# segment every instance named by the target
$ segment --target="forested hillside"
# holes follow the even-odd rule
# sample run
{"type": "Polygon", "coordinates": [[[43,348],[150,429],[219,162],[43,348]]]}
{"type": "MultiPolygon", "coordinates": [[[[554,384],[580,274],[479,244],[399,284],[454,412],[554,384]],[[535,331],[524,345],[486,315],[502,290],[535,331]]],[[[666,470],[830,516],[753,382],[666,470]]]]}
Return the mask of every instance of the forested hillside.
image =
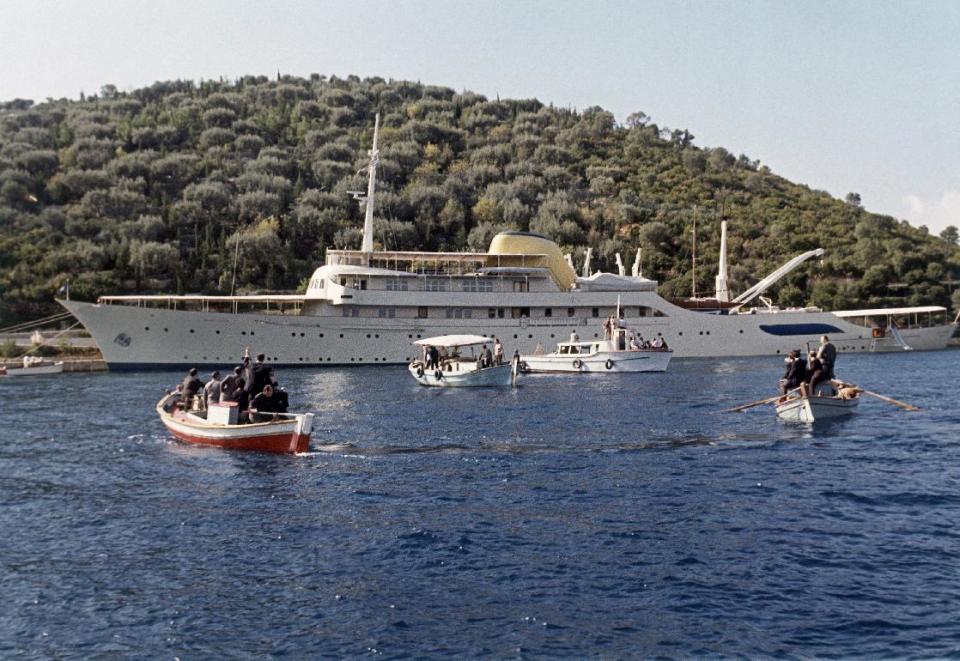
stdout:
{"type": "Polygon", "coordinates": [[[620,127],[612,114],[597,107],[578,112],[527,100],[503,100],[416,83],[313,75],[309,79],[250,77],[237,81],[163,82],[127,94],[110,86],[80,100],[8,101],[0,107],[0,325],[52,312],[54,292],[69,278],[74,299],[110,293],[230,293],[238,238],[236,291],[296,290],[323,259],[327,247],[359,248],[363,213],[347,191],[366,189],[365,166],[376,111],[382,116],[380,172],[375,241],[391,249],[485,250],[492,234],[503,228],[529,229],[552,236],[581,261],[584,247],[594,247],[594,266],[612,268],[617,250],[629,265],[638,246],[643,248],[643,274],[660,280],[663,295],[689,295],[691,288],[691,229],[696,220],[698,232],[697,290],[712,291],[722,217],[730,221],[731,280],[734,291],[741,291],[792,255],[819,246],[828,250],[823,261],[799,268],[772,295],[783,305],[811,303],[830,308],[951,302],[948,281],[960,275],[960,256],[955,231],[945,239],[862,209],[855,194],[842,201],[781,178],[745,155],[697,147],[689,131],[665,129],[638,111],[620,127]]]}

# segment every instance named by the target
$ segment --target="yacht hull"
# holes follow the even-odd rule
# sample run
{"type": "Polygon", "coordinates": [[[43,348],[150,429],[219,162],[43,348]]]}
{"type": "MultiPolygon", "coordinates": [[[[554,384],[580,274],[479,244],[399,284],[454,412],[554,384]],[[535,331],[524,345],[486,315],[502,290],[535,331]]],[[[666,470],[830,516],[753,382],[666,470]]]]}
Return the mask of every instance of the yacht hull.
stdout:
{"type": "MultiPolygon", "coordinates": [[[[111,369],[235,364],[246,347],[267,352],[269,363],[290,366],[407,364],[416,357],[410,342],[423,337],[461,332],[500,337],[509,356],[515,349],[526,355],[534,354],[538,346],[554,346],[575,330],[585,339],[602,337],[601,318],[591,317],[476,319],[351,317],[191,311],[117,304],[95,304],[76,301],[60,301],[90,332],[111,369]]],[[[784,354],[790,350],[817,346],[820,334],[828,334],[840,353],[899,352],[905,349],[891,337],[872,339],[869,329],[848,322],[828,312],[786,311],[765,314],[719,315],[690,311],[670,304],[655,294],[643,292],[623,296],[623,306],[653,306],[665,312],[663,316],[625,318],[626,326],[647,338],[664,337],[676,358],[709,358],[784,354]]],[[[914,350],[944,349],[955,328],[954,324],[922,328],[900,328],[902,339],[914,350]]],[[[577,294],[561,293],[543,299],[543,304],[559,308],[574,304],[577,294]]],[[[590,301],[613,309],[619,296],[612,292],[596,296],[590,301]]]]}

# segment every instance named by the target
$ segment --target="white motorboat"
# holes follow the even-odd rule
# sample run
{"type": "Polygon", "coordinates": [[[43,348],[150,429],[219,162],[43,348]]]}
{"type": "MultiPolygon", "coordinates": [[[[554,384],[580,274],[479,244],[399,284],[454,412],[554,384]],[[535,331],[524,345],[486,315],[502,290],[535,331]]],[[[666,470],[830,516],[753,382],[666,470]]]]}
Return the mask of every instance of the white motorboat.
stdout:
{"type": "Polygon", "coordinates": [[[816,393],[802,393],[793,390],[785,399],[776,402],[776,413],[780,419],[791,422],[812,423],[817,421],[842,417],[854,414],[860,401],[858,388],[841,388],[839,391],[830,386],[825,386],[816,393]]]}
{"type": "Polygon", "coordinates": [[[488,387],[492,386],[507,387],[515,384],[517,368],[515,361],[494,363],[485,358],[484,351],[485,346],[496,342],[493,338],[476,335],[446,335],[418,340],[413,344],[423,348],[423,356],[409,364],[408,369],[410,373],[421,385],[435,387],[488,387]]]}
{"type": "Polygon", "coordinates": [[[532,354],[520,357],[520,371],[527,372],[665,372],[673,353],[671,349],[664,347],[641,348],[635,344],[632,332],[626,328],[618,327],[605,333],[605,339],[582,341],[574,334],[568,342],[559,343],[556,351],[548,354],[532,354]]]}
{"type": "Polygon", "coordinates": [[[43,360],[42,358],[31,356],[24,356],[22,365],[4,366],[0,366],[0,378],[46,375],[58,374],[63,372],[64,365],[62,361],[54,362],[43,360]]]}

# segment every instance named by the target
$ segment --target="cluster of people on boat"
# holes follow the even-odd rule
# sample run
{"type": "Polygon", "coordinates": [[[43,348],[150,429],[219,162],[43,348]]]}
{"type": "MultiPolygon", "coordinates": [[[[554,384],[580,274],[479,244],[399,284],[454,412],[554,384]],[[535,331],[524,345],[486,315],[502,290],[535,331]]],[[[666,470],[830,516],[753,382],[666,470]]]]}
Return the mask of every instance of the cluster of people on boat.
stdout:
{"type": "Polygon", "coordinates": [[[272,367],[265,363],[265,354],[258,354],[252,363],[248,354],[244,356],[241,365],[236,366],[230,374],[222,378],[219,371],[212,372],[209,380],[205,383],[200,380],[197,368],[191,368],[178,388],[185,410],[205,410],[212,404],[236,403],[239,413],[239,423],[257,422],[274,417],[275,413],[286,413],[288,408],[288,393],[279,385],[272,367]]]}
{"type": "Polygon", "coordinates": [[[786,369],[784,376],[779,381],[780,394],[784,396],[792,390],[799,388],[802,393],[815,393],[818,385],[822,383],[828,383],[835,377],[834,370],[837,353],[836,349],[827,336],[822,336],[819,347],[814,351],[809,351],[806,361],[799,351],[791,350],[785,359],[786,369]]]}
{"type": "MultiPolygon", "coordinates": [[[[445,361],[460,358],[458,347],[454,347],[448,352],[446,347],[424,346],[422,360],[425,370],[442,370],[445,361]]],[[[480,350],[476,359],[477,370],[505,363],[504,362],[504,350],[499,338],[494,337],[493,350],[488,345],[480,350]]],[[[519,352],[515,352],[518,357],[519,352]]]]}

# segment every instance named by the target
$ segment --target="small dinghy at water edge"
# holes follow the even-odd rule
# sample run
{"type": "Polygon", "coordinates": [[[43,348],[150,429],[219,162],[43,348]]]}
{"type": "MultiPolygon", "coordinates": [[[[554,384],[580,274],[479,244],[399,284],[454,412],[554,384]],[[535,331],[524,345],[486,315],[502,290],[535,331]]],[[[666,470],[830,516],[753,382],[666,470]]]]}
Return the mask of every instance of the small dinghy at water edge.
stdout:
{"type": "Polygon", "coordinates": [[[666,371],[673,352],[667,348],[629,348],[630,344],[627,337],[628,329],[622,328],[614,328],[609,339],[586,341],[580,341],[573,336],[569,342],[559,343],[556,351],[548,354],[533,354],[520,357],[520,370],[524,372],[661,372],[666,371]]]}
{"type": "Polygon", "coordinates": [[[25,356],[23,359],[23,364],[6,367],[0,365],[0,378],[58,374],[63,372],[63,362],[56,362],[46,361],[41,358],[32,356],[25,356]]]}
{"type": "Polygon", "coordinates": [[[777,416],[782,420],[793,422],[812,423],[816,421],[837,418],[854,414],[860,401],[860,389],[853,387],[842,387],[838,390],[828,383],[818,384],[814,393],[802,392],[798,389],[792,390],[786,397],[779,400],[775,403],[777,416]]]}
{"type": "Polygon", "coordinates": [[[297,414],[275,413],[261,414],[263,421],[239,424],[236,403],[211,404],[206,411],[182,410],[180,393],[171,393],[162,398],[155,408],[166,428],[177,438],[188,443],[208,445],[229,449],[282,453],[300,453],[308,451],[313,417],[313,413],[297,414]]]}
{"type": "Polygon", "coordinates": [[[497,364],[488,364],[484,359],[484,346],[496,342],[493,338],[477,335],[444,335],[415,341],[414,344],[424,349],[423,357],[409,364],[408,370],[417,382],[424,386],[439,387],[484,387],[495,386],[508,387],[515,384],[517,369],[516,361],[497,364]],[[469,351],[468,355],[461,355],[461,348],[469,351]]]}

